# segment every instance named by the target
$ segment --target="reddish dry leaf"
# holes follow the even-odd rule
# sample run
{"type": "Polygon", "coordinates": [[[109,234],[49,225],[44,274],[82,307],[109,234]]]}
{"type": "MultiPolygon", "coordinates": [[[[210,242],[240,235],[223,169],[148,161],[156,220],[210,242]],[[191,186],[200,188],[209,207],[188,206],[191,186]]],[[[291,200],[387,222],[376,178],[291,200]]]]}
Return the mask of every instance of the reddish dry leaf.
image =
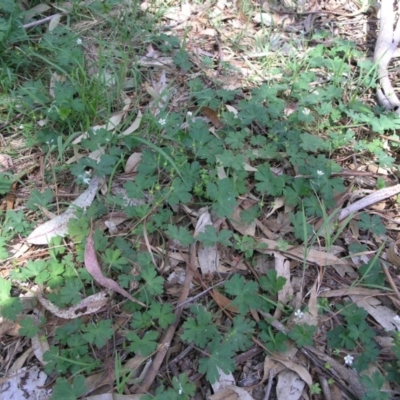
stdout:
{"type": "Polygon", "coordinates": [[[87,239],[84,258],[85,266],[87,270],[97,283],[106,288],[117,292],[133,302],[145,307],[145,304],[139,301],[132,296],[125,290],[118,285],[118,283],[111,279],[104,276],[99,265],[95,251],[93,237],[93,232],[91,231],[87,239]]]}
{"type": "Polygon", "coordinates": [[[236,313],[238,313],[238,308],[235,306],[230,305],[233,302],[219,292],[218,290],[214,289],[212,291],[213,297],[216,302],[222,309],[226,309],[231,312],[236,313]]]}

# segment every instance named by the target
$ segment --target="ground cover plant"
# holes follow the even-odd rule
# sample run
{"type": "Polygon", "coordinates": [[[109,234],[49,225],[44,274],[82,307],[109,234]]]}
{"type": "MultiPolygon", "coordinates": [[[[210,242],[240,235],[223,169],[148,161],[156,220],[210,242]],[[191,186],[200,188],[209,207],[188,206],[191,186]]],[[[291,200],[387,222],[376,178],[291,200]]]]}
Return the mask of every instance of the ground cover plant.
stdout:
{"type": "Polygon", "coordinates": [[[385,67],[372,59],[370,42],[355,31],[351,41],[344,33],[350,27],[369,22],[371,32],[376,32],[377,10],[369,3],[342,14],[328,1],[312,12],[288,3],[284,9],[268,3],[239,2],[233,9],[226,3],[128,2],[112,1],[29,3],[7,0],[0,5],[1,120],[0,194],[3,198],[0,219],[1,390],[2,394],[56,399],[103,398],[156,399],[227,398],[232,395],[244,399],[333,398],[390,399],[399,394],[400,336],[397,236],[399,115],[375,100],[376,89],[392,99],[377,71],[385,67]]]}

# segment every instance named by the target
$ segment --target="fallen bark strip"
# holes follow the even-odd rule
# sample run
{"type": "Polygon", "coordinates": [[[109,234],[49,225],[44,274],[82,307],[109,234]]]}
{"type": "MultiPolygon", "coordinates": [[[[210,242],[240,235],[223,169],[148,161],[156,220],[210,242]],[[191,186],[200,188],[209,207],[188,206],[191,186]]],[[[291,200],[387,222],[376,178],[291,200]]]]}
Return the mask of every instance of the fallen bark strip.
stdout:
{"type": "Polygon", "coordinates": [[[397,19],[396,27],[394,29],[395,17],[395,13],[393,9],[393,0],[382,0],[380,14],[380,26],[374,54],[374,61],[378,67],[378,77],[380,85],[377,90],[377,95],[379,103],[387,110],[392,110],[399,114],[400,114],[400,101],[395,92],[388,75],[388,66],[400,41],[400,18],[397,19]]]}
{"type": "Polygon", "coordinates": [[[179,325],[184,303],[185,303],[189,294],[190,285],[194,275],[196,262],[196,242],[190,246],[189,259],[187,264],[185,281],[175,311],[175,321],[166,331],[159,344],[157,353],[143,381],[137,389],[133,388],[135,393],[147,393],[160,369],[162,363],[166,355],[178,325],[179,325]]]}
{"type": "Polygon", "coordinates": [[[370,206],[373,204],[377,203],[400,193],[400,184],[379,190],[365,197],[343,209],[339,214],[339,222],[343,220],[353,213],[370,206]]]}

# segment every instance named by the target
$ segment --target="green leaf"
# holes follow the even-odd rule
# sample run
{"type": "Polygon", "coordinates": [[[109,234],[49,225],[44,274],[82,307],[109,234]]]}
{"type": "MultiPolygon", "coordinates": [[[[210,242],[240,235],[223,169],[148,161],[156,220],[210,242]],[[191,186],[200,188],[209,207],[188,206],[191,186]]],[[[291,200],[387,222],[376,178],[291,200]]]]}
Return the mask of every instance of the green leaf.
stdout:
{"type": "Polygon", "coordinates": [[[300,211],[296,213],[292,213],[291,212],[289,217],[290,221],[293,225],[294,229],[294,234],[296,238],[301,240],[305,242],[312,236],[313,232],[312,225],[308,224],[305,216],[303,212],[301,211],[300,211]]]}
{"type": "Polygon", "coordinates": [[[200,373],[206,373],[206,377],[208,381],[212,384],[216,382],[219,378],[218,368],[222,370],[226,374],[233,372],[235,368],[235,364],[233,358],[234,354],[234,350],[232,346],[228,343],[221,342],[221,339],[219,335],[216,335],[212,340],[209,345],[209,357],[205,358],[201,358],[199,361],[199,369],[198,367],[200,373]]]}
{"type": "Polygon", "coordinates": [[[158,320],[160,327],[164,329],[175,321],[175,316],[173,313],[173,308],[171,304],[167,303],[162,305],[158,302],[154,302],[148,311],[149,316],[154,320],[158,320]]]}
{"type": "Polygon", "coordinates": [[[136,333],[132,332],[127,333],[126,337],[130,342],[130,350],[136,354],[146,357],[153,353],[156,349],[158,344],[157,341],[159,335],[157,331],[149,330],[151,331],[146,331],[141,339],[136,333]]]}
{"type": "Polygon", "coordinates": [[[362,400],[389,400],[392,396],[388,393],[382,392],[381,390],[386,380],[378,371],[374,371],[371,377],[367,375],[362,375],[360,380],[363,385],[365,389],[365,393],[362,398],[362,400]]]}
{"type": "Polygon", "coordinates": [[[181,374],[177,377],[173,377],[172,381],[172,385],[175,390],[175,393],[177,397],[174,397],[178,400],[182,400],[190,398],[195,395],[196,389],[196,385],[192,382],[190,382],[186,374],[181,374]]]}
{"type": "Polygon", "coordinates": [[[23,306],[21,300],[18,298],[13,298],[10,296],[11,288],[11,282],[0,277],[0,313],[3,317],[14,321],[19,313],[23,310],[23,306]]]}
{"type": "Polygon", "coordinates": [[[255,309],[261,306],[262,302],[258,294],[258,284],[253,281],[246,282],[244,277],[238,275],[234,275],[230,280],[225,283],[225,289],[228,294],[235,297],[233,301],[232,300],[232,305],[237,306],[240,313],[244,314],[248,312],[250,308],[255,309]]]}
{"type": "Polygon", "coordinates": [[[171,192],[167,200],[170,205],[172,206],[176,205],[180,203],[186,203],[190,201],[192,196],[190,192],[190,187],[186,184],[180,178],[176,178],[173,182],[171,188],[171,192]]]}
{"type": "Polygon", "coordinates": [[[144,268],[143,268],[141,273],[141,277],[145,282],[145,288],[144,288],[147,294],[151,296],[157,295],[161,295],[164,291],[163,284],[164,286],[164,280],[161,276],[157,276],[157,272],[154,267],[148,266],[144,268]]]}
{"type": "Polygon", "coordinates": [[[6,249],[6,246],[7,242],[5,238],[4,237],[0,237],[0,260],[4,260],[9,257],[9,255],[6,249]]]}
{"type": "Polygon", "coordinates": [[[224,339],[227,342],[231,344],[234,351],[244,351],[251,347],[253,343],[251,337],[254,331],[255,322],[245,318],[243,316],[239,315],[233,319],[233,326],[228,332],[224,339]]]}
{"type": "Polygon", "coordinates": [[[86,393],[88,389],[86,385],[84,376],[80,375],[76,375],[74,379],[72,385],[71,385],[67,379],[63,378],[57,378],[56,382],[53,388],[53,392],[50,399],[53,400],[61,400],[59,399],[68,400],[76,400],[86,393]]]}
{"type": "Polygon", "coordinates": [[[308,133],[301,133],[300,136],[302,142],[301,146],[303,150],[311,152],[316,152],[319,150],[327,150],[329,149],[330,143],[323,139],[315,135],[312,135],[308,133]]]}
{"type": "Polygon", "coordinates": [[[386,233],[386,229],[382,222],[381,218],[377,215],[374,215],[370,216],[370,215],[366,213],[362,213],[360,217],[360,221],[358,221],[358,225],[361,230],[369,230],[371,231],[378,236],[386,233]]]}
{"type": "Polygon", "coordinates": [[[359,354],[356,359],[352,365],[359,373],[369,368],[370,363],[375,363],[380,353],[379,349],[377,347],[374,342],[369,342],[368,345],[367,350],[363,352],[359,353],[359,354]]]}
{"type": "Polygon", "coordinates": [[[144,198],[144,191],[152,187],[157,181],[157,177],[142,173],[138,173],[135,177],[135,181],[128,181],[123,185],[125,190],[127,191],[127,195],[132,199],[140,199],[144,198]]]}
{"type": "Polygon", "coordinates": [[[83,338],[90,344],[94,344],[98,349],[102,348],[106,344],[108,340],[112,338],[114,334],[114,331],[111,320],[103,320],[95,324],[89,324],[81,328],[84,333],[83,338]]]}
{"type": "Polygon", "coordinates": [[[194,239],[187,229],[181,226],[178,229],[178,227],[174,225],[168,224],[167,228],[166,233],[171,239],[175,239],[176,240],[183,246],[188,246],[194,243],[194,239]]]}
{"type": "Polygon", "coordinates": [[[213,246],[218,243],[220,243],[225,246],[231,246],[230,238],[232,237],[232,232],[227,230],[222,230],[217,235],[216,229],[211,225],[207,225],[204,232],[200,233],[197,237],[198,240],[204,244],[204,246],[209,247],[213,246]]]}
{"type": "Polygon", "coordinates": [[[227,217],[231,215],[233,211],[236,206],[236,198],[238,194],[237,191],[229,178],[224,178],[226,179],[219,180],[217,185],[214,183],[207,183],[207,195],[214,201],[213,208],[219,217],[227,217]]]}
{"type": "Polygon", "coordinates": [[[132,317],[131,328],[137,330],[135,329],[140,329],[152,327],[153,323],[152,318],[149,313],[145,312],[146,313],[139,312],[135,312],[132,317]]]}
{"type": "Polygon", "coordinates": [[[257,218],[261,215],[261,213],[260,206],[257,204],[252,207],[246,210],[241,211],[240,214],[240,221],[246,224],[250,224],[257,218]]]}
{"type": "Polygon", "coordinates": [[[31,193],[28,202],[26,203],[26,207],[31,210],[35,211],[39,209],[39,207],[47,207],[50,202],[51,202],[53,198],[53,194],[51,190],[48,188],[42,193],[34,189],[31,193]]]}
{"type": "Polygon", "coordinates": [[[261,193],[266,193],[272,196],[281,196],[286,184],[284,175],[279,176],[274,174],[271,170],[269,165],[266,163],[258,167],[258,171],[255,174],[255,180],[259,181],[256,185],[256,189],[261,193]]]}
{"type": "Polygon", "coordinates": [[[183,49],[181,49],[181,50],[177,52],[173,58],[173,60],[176,66],[177,66],[185,72],[187,72],[192,66],[192,64],[189,58],[189,55],[187,51],[183,49]]]}
{"type": "Polygon", "coordinates": [[[370,342],[376,335],[372,328],[370,328],[366,321],[362,321],[360,324],[356,325],[357,324],[352,324],[348,326],[348,336],[355,341],[359,340],[368,345],[370,342]]]}
{"type": "Polygon", "coordinates": [[[380,260],[373,258],[368,263],[361,266],[359,268],[357,271],[363,281],[368,284],[373,285],[384,285],[385,279],[385,275],[382,271],[380,260]]]}
{"type": "Polygon", "coordinates": [[[60,286],[64,283],[65,277],[64,279],[63,274],[65,271],[65,267],[63,263],[53,260],[48,262],[48,268],[50,272],[51,270],[50,276],[47,280],[47,285],[52,289],[57,288],[55,287],[60,286]]]}
{"type": "Polygon", "coordinates": [[[295,325],[289,333],[288,335],[291,339],[295,341],[298,346],[301,347],[309,345],[309,346],[313,345],[313,337],[316,332],[316,328],[317,327],[306,324],[302,324],[304,325],[295,325]]]}
{"type": "Polygon", "coordinates": [[[202,348],[205,348],[207,344],[218,332],[215,325],[212,321],[212,314],[207,311],[201,306],[191,306],[190,309],[193,314],[195,314],[196,318],[190,317],[184,322],[183,327],[184,330],[181,336],[182,340],[192,343],[202,348]]]}
{"type": "Polygon", "coordinates": [[[337,327],[331,330],[327,333],[328,341],[329,346],[332,348],[341,348],[343,347],[349,350],[353,350],[356,346],[356,342],[349,337],[349,333],[347,329],[342,326],[337,326],[337,327]]]}
{"type": "Polygon", "coordinates": [[[104,265],[108,265],[120,270],[123,270],[124,267],[129,264],[128,260],[124,257],[122,255],[121,251],[118,249],[113,249],[107,248],[104,253],[103,258],[102,256],[104,265]]]}
{"type": "Polygon", "coordinates": [[[276,270],[269,270],[266,274],[266,275],[260,277],[259,282],[261,288],[271,295],[274,296],[282,289],[286,282],[286,278],[285,278],[281,276],[278,277],[276,270]]]}
{"type": "Polygon", "coordinates": [[[10,298],[11,286],[11,281],[5,279],[0,276],[0,305],[1,305],[10,298]]]}
{"type": "Polygon", "coordinates": [[[0,173],[0,195],[3,195],[8,193],[9,192],[10,192],[13,181],[6,175],[4,173],[0,173]]]}
{"type": "Polygon", "coordinates": [[[24,310],[24,306],[19,298],[9,298],[5,300],[0,304],[0,312],[3,317],[14,321],[16,320],[18,314],[24,310]]]}
{"type": "Polygon", "coordinates": [[[30,337],[28,338],[33,338],[40,330],[38,326],[37,326],[32,318],[28,317],[20,320],[19,323],[20,327],[19,331],[18,331],[20,335],[30,337]]]}
{"type": "Polygon", "coordinates": [[[78,303],[81,299],[80,291],[83,287],[83,285],[81,281],[77,279],[71,279],[73,280],[68,280],[65,282],[65,286],[61,288],[59,295],[60,295],[60,300],[63,304],[68,305],[66,304],[71,304],[73,305],[78,303]]]}
{"type": "Polygon", "coordinates": [[[288,338],[285,334],[279,332],[275,335],[273,334],[270,323],[269,325],[266,321],[260,321],[259,324],[261,331],[259,335],[261,341],[263,341],[266,347],[273,353],[277,352],[282,353],[286,351],[287,347],[286,345],[288,338]]]}
{"type": "Polygon", "coordinates": [[[345,302],[343,305],[339,304],[335,307],[340,313],[346,320],[346,321],[349,325],[354,324],[359,324],[367,318],[368,314],[368,312],[362,308],[358,307],[356,304],[349,302],[345,302]]]}

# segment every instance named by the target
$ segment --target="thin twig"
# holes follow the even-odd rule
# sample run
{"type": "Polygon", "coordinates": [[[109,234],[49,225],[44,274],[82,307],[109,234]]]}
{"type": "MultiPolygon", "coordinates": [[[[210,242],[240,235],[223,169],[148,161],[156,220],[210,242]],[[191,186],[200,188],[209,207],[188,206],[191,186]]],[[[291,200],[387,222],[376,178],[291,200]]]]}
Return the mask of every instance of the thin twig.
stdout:
{"type": "Polygon", "coordinates": [[[394,291],[395,292],[398,299],[400,300],[400,293],[395,283],[385,262],[381,262],[382,268],[391,287],[394,291]]]}
{"type": "Polygon", "coordinates": [[[178,301],[178,306],[174,313],[175,317],[175,321],[166,331],[159,344],[157,353],[147,373],[145,378],[138,388],[132,388],[137,393],[145,393],[149,390],[159,371],[162,363],[166,355],[180,320],[183,308],[179,306],[185,302],[189,294],[191,284],[195,271],[196,249],[196,242],[190,246],[189,259],[187,263],[185,282],[184,283],[181,294],[178,301]]]}
{"type": "Polygon", "coordinates": [[[269,374],[268,383],[265,394],[264,399],[265,400],[269,400],[272,388],[272,386],[274,375],[274,370],[272,369],[270,369],[269,374]]]}
{"type": "Polygon", "coordinates": [[[25,29],[28,29],[36,26],[44,24],[50,21],[56,17],[59,16],[66,15],[63,13],[58,13],[44,18],[40,20],[34,21],[30,23],[23,25],[24,30],[25,29]]]}

